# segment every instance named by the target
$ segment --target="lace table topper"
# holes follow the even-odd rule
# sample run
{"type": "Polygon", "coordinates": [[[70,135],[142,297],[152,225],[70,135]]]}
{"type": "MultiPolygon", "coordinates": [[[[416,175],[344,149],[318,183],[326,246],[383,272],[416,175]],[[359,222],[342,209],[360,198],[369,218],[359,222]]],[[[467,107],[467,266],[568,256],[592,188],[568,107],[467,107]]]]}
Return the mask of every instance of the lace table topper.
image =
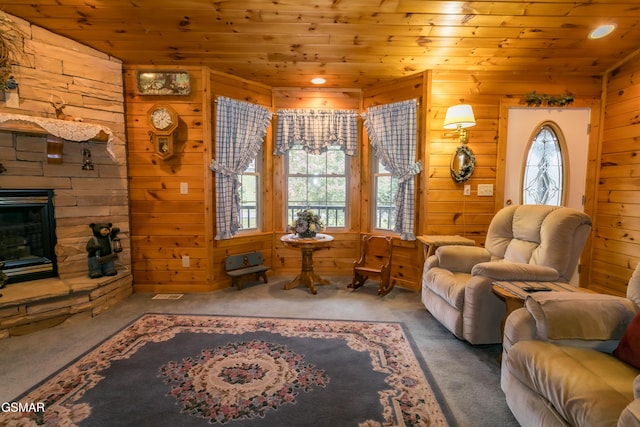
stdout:
{"type": "Polygon", "coordinates": [[[87,141],[92,139],[99,135],[102,130],[108,137],[107,144],[107,151],[114,162],[117,162],[114,147],[114,136],[112,131],[107,127],[101,125],[83,122],[69,121],[33,116],[3,113],[0,113],[0,123],[11,121],[22,121],[36,124],[45,130],[50,134],[65,140],[79,142],[87,141]]]}

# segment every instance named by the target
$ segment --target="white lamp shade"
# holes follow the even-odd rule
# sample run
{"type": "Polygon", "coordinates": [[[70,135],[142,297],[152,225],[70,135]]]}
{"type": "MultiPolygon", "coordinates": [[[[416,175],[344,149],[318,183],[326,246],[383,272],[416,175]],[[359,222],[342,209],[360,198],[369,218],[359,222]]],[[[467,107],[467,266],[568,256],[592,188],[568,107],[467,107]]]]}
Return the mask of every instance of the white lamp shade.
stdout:
{"type": "Polygon", "coordinates": [[[471,105],[467,104],[460,104],[448,108],[445,118],[443,126],[444,129],[454,129],[471,127],[476,125],[475,119],[471,105]]]}

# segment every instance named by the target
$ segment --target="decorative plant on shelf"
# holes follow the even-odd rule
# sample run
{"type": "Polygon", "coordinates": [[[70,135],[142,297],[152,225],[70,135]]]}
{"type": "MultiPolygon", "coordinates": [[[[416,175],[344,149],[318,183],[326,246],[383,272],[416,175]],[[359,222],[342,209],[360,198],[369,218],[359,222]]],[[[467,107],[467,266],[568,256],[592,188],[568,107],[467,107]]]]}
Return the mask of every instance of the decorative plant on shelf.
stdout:
{"type": "Polygon", "coordinates": [[[22,45],[24,37],[23,33],[14,22],[4,15],[0,14],[0,91],[16,88],[18,84],[14,78],[12,66],[15,64],[17,57],[23,54],[22,45]]]}
{"type": "Polygon", "coordinates": [[[317,232],[324,231],[325,225],[322,219],[310,209],[306,209],[297,213],[297,219],[290,224],[287,230],[288,232],[296,234],[296,232],[300,238],[311,238],[315,237],[317,232]]]}
{"type": "Polygon", "coordinates": [[[539,94],[535,91],[534,91],[524,95],[523,100],[528,106],[539,106],[543,105],[550,106],[558,106],[560,107],[570,105],[574,100],[574,94],[566,93],[555,96],[556,95],[539,94]]]}

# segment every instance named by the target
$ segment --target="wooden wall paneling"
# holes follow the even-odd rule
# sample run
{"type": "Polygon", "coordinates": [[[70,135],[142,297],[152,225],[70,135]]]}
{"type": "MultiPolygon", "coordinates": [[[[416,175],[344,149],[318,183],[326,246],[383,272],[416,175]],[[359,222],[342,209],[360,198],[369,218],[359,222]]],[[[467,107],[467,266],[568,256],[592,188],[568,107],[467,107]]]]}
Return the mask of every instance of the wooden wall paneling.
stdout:
{"type": "MultiPolygon", "coordinates": [[[[599,78],[575,78],[568,88],[566,80],[555,78],[542,78],[532,73],[522,75],[515,73],[456,72],[434,71],[431,97],[432,107],[430,113],[431,123],[429,186],[429,199],[434,201],[427,206],[429,215],[434,209],[441,213],[452,212],[450,228],[459,229],[461,224],[472,224],[472,231],[465,227],[466,232],[475,233],[465,236],[475,240],[479,244],[483,244],[487,229],[495,211],[502,207],[504,181],[503,172],[506,149],[497,143],[500,136],[506,134],[506,116],[509,105],[517,105],[524,94],[535,90],[539,93],[573,93],[578,97],[591,99],[599,97],[599,78]],[[442,123],[447,108],[460,102],[470,103],[473,107],[477,124],[469,129],[470,135],[469,145],[476,156],[476,169],[470,180],[462,184],[455,183],[449,176],[448,167],[450,155],[460,143],[456,140],[443,137],[442,123]],[[494,195],[490,197],[477,197],[477,184],[494,184],[494,195]],[[471,185],[471,196],[463,196],[463,184],[471,185]],[[474,215],[474,222],[464,219],[469,215],[474,215]],[[475,222],[484,219],[484,223],[475,222]],[[436,194],[444,191],[445,195],[436,194]]],[[[428,226],[431,233],[436,234],[439,230],[428,226]]]]}
{"type": "MultiPolygon", "coordinates": [[[[358,205],[357,216],[354,220],[359,224],[357,231],[364,233],[371,233],[371,229],[373,210],[371,199],[373,193],[372,189],[371,172],[373,165],[373,156],[371,146],[369,142],[369,135],[364,125],[364,119],[361,130],[362,140],[362,150],[360,150],[359,161],[360,168],[359,173],[360,189],[356,203],[358,205]]],[[[360,251],[360,242],[358,242],[358,254],[360,251]]],[[[356,211],[351,211],[355,218],[356,211]]],[[[365,111],[364,106],[362,111],[365,111]]]]}
{"type": "Polygon", "coordinates": [[[416,235],[421,235],[426,234],[426,221],[429,189],[431,164],[431,154],[432,148],[429,142],[431,138],[430,129],[430,121],[432,106],[432,99],[430,95],[432,91],[432,72],[423,73],[422,97],[422,107],[419,119],[419,128],[418,157],[421,162],[423,170],[418,177],[417,192],[417,214],[416,235]]]}
{"type": "Polygon", "coordinates": [[[144,65],[125,67],[124,79],[127,96],[127,116],[129,171],[132,242],[134,290],[154,292],[187,292],[211,290],[208,281],[208,251],[206,242],[205,203],[206,178],[203,174],[204,139],[206,130],[204,115],[207,109],[204,99],[208,91],[201,67],[172,67],[172,70],[182,70],[190,72],[191,92],[188,96],[143,96],[136,93],[136,71],[141,70],[162,70],[164,68],[144,65]],[[152,106],[161,103],[171,105],[178,113],[180,120],[178,131],[178,156],[163,161],[153,155],[149,137],[147,113],[152,106]],[[180,194],[180,183],[187,183],[188,194],[180,194]],[[182,257],[189,257],[189,267],[183,267],[182,257]]]}
{"type": "Polygon", "coordinates": [[[248,80],[228,74],[215,71],[210,71],[211,81],[211,91],[214,96],[224,96],[238,100],[254,103],[268,107],[272,107],[272,88],[263,84],[248,80]]]}
{"type": "MultiPolygon", "coordinates": [[[[359,250],[358,232],[360,224],[358,215],[360,207],[361,166],[362,150],[359,146],[357,155],[350,159],[349,168],[350,178],[348,223],[344,230],[325,231],[334,237],[334,241],[329,250],[322,250],[314,253],[314,270],[321,275],[350,275],[359,250]]],[[[361,110],[361,91],[357,89],[331,88],[309,88],[279,87],[273,89],[274,110],[283,109],[346,109],[361,110]]],[[[277,273],[293,277],[300,272],[301,254],[299,250],[284,247],[279,238],[286,233],[286,225],[284,221],[285,203],[286,199],[284,178],[285,156],[273,155],[273,203],[272,207],[274,228],[273,240],[274,254],[274,269],[277,273]]],[[[272,137],[275,142],[277,116],[274,121],[272,137]]],[[[361,128],[361,119],[358,124],[361,128]]]]}
{"type": "Polygon", "coordinates": [[[204,234],[207,262],[203,267],[206,272],[205,286],[210,289],[214,289],[214,285],[216,277],[213,260],[214,240],[214,214],[215,210],[214,191],[214,177],[212,172],[209,167],[214,152],[213,148],[214,134],[215,127],[213,123],[214,106],[212,88],[212,83],[210,77],[211,70],[207,67],[202,67],[200,71],[202,83],[202,116],[199,118],[202,129],[202,147],[200,160],[203,186],[202,187],[202,199],[204,203],[204,234]]]}
{"type": "MultiPolygon", "coordinates": [[[[272,158],[273,171],[272,176],[272,196],[273,194],[271,209],[273,215],[274,247],[281,244],[279,241],[279,236],[286,234],[287,223],[285,223],[284,202],[286,198],[284,179],[284,156],[279,156],[273,155],[272,158]]],[[[273,142],[275,140],[276,124],[273,124],[271,134],[273,142]]]]}
{"type": "Polygon", "coordinates": [[[584,211],[591,216],[593,229],[591,235],[587,240],[580,261],[579,270],[580,268],[580,286],[590,288],[591,282],[593,247],[593,236],[598,223],[596,203],[597,195],[597,188],[600,177],[600,170],[599,165],[602,147],[601,143],[603,131],[604,114],[603,103],[604,90],[606,83],[606,76],[601,81],[601,96],[598,98],[594,97],[590,99],[585,98],[584,101],[591,109],[591,117],[586,177],[585,188],[584,211]]]}
{"type": "Polygon", "coordinates": [[[321,109],[359,109],[361,100],[361,90],[346,88],[330,89],[319,87],[310,88],[288,87],[278,87],[273,89],[275,101],[278,109],[294,109],[298,108],[321,109]]]}
{"type": "MultiPolygon", "coordinates": [[[[240,231],[232,239],[214,240],[215,230],[215,173],[209,170],[212,182],[209,194],[209,209],[211,216],[208,222],[211,236],[210,274],[212,290],[227,287],[232,283],[225,272],[224,261],[227,256],[258,250],[262,252],[267,265],[273,265],[272,233],[273,229],[273,212],[270,208],[273,204],[273,197],[272,156],[273,148],[272,129],[268,127],[262,152],[262,165],[261,186],[263,207],[260,227],[260,231],[240,231]]],[[[263,106],[273,111],[273,97],[271,88],[267,86],[244,79],[222,73],[211,71],[209,76],[211,97],[210,102],[212,113],[209,120],[211,131],[211,154],[207,160],[207,170],[211,160],[215,157],[215,116],[216,98],[222,96],[263,106]]]]}
{"type": "MultiPolygon", "coordinates": [[[[447,81],[443,74],[433,79],[420,74],[367,91],[359,99],[349,90],[324,90],[315,92],[309,89],[276,88],[268,102],[266,95],[257,96],[251,88],[250,82],[223,76],[224,84],[218,82],[216,73],[211,73],[212,97],[220,95],[271,103],[272,108],[323,108],[327,106],[334,108],[361,108],[378,103],[394,102],[414,96],[424,99],[429,90],[424,86],[432,84],[431,92],[436,93],[441,104],[436,104],[436,97],[430,97],[431,105],[421,102],[424,119],[421,137],[431,142],[418,150],[425,169],[424,175],[419,182],[417,201],[422,217],[417,228],[420,233],[440,232],[467,235],[482,244],[495,208],[495,198],[478,197],[475,193],[465,199],[461,197],[462,192],[448,175],[449,153],[458,143],[442,137],[441,122],[447,107],[459,101],[461,93],[468,93],[475,111],[478,125],[471,129],[471,143],[480,161],[472,184],[496,182],[496,170],[500,155],[496,143],[498,130],[499,100],[514,94],[494,93],[481,93],[481,82],[461,73],[447,73],[465,83],[447,81]],[[236,87],[228,88],[229,82],[235,82],[236,87]]],[[[290,261],[300,257],[297,253],[280,246],[278,230],[285,230],[282,221],[284,186],[282,174],[283,163],[280,157],[267,155],[264,160],[268,171],[271,163],[271,187],[267,186],[265,200],[272,200],[271,208],[263,220],[274,232],[271,248],[275,272],[296,274],[299,263],[290,261]]],[[[362,142],[361,157],[352,160],[352,179],[357,169],[361,187],[351,193],[358,194],[360,226],[352,219],[349,230],[367,231],[363,227],[370,205],[368,198],[370,184],[365,177],[370,167],[370,154],[367,143],[362,142]]],[[[156,198],[171,199],[158,193],[165,185],[178,190],[180,179],[173,178],[174,168],[155,172],[165,181],[156,192],[144,192],[144,183],[158,187],[149,176],[133,171],[131,178],[132,194],[141,201],[156,198]]],[[[351,263],[359,252],[359,238],[357,233],[336,242],[352,256],[350,261],[345,263],[335,259],[319,257],[318,268],[334,272],[336,267],[342,266],[345,274],[351,274],[351,263]]],[[[419,287],[420,265],[409,261],[394,273],[410,288],[412,283],[419,287]]],[[[222,257],[230,250],[244,250],[243,244],[220,251],[214,248],[212,258],[212,275],[224,274],[219,265],[222,257]]],[[[134,164],[145,165],[145,151],[133,148],[131,157],[134,164]]],[[[420,247],[408,248],[401,246],[398,256],[402,258],[405,251],[421,251],[420,247]]],[[[266,143],[273,144],[273,128],[266,143]]],[[[531,91],[521,83],[521,94],[531,91]]],[[[159,211],[153,221],[164,221],[159,211]]],[[[270,232],[266,224],[264,232],[270,232]]],[[[490,85],[498,90],[499,85],[490,85]]],[[[406,260],[414,259],[407,255],[406,260]]]]}
{"type": "MultiPolygon", "coordinates": [[[[427,121],[426,116],[429,106],[427,99],[430,80],[430,72],[426,71],[390,83],[378,85],[374,88],[363,90],[363,109],[376,105],[381,105],[414,99],[418,101],[417,139],[416,156],[421,162],[423,170],[416,178],[416,222],[414,232],[421,233],[424,214],[423,207],[425,203],[423,199],[426,192],[420,188],[428,169],[428,159],[424,158],[425,149],[423,148],[427,132],[425,128],[427,121]]],[[[361,197],[361,228],[363,233],[388,234],[394,238],[393,259],[391,274],[392,280],[396,280],[396,285],[416,291],[420,289],[422,246],[416,241],[401,241],[396,233],[385,233],[370,228],[372,204],[370,198],[373,192],[371,179],[372,153],[369,147],[368,136],[363,131],[363,142],[368,148],[362,152],[367,155],[361,161],[363,172],[361,179],[362,186],[361,197]]]]}
{"type": "MultiPolygon", "coordinates": [[[[265,143],[261,158],[263,175],[261,189],[263,207],[262,211],[261,230],[273,233],[275,229],[275,216],[282,217],[276,214],[272,208],[275,204],[274,183],[274,158],[273,154],[275,145],[273,127],[273,118],[265,136],[265,143]]],[[[273,93],[271,93],[271,99],[270,104],[273,110],[274,100],[273,93]]],[[[273,254],[273,238],[271,244],[271,254],[273,254]]],[[[270,257],[271,264],[273,264],[273,257],[270,257]]]]}
{"type": "Polygon", "coordinates": [[[640,180],[637,172],[640,168],[640,161],[637,156],[640,125],[637,121],[638,109],[640,102],[640,84],[635,77],[640,71],[640,57],[635,56],[607,74],[603,83],[603,102],[601,138],[601,145],[598,154],[598,163],[593,178],[596,188],[593,194],[594,216],[594,227],[591,256],[589,288],[601,292],[617,295],[625,295],[628,280],[640,260],[640,245],[638,241],[640,234],[640,180]]]}
{"type": "Polygon", "coordinates": [[[471,238],[478,244],[483,245],[487,229],[494,212],[494,197],[478,197],[477,192],[477,184],[494,184],[494,190],[497,190],[495,183],[496,160],[498,155],[496,145],[498,107],[504,88],[508,87],[512,78],[500,79],[493,75],[477,73],[434,71],[432,81],[429,139],[430,154],[429,161],[429,186],[425,234],[456,234],[471,238]],[[476,157],[476,167],[471,178],[464,183],[457,183],[451,178],[450,171],[451,155],[460,144],[458,138],[445,133],[442,124],[448,108],[462,102],[472,104],[477,125],[469,129],[469,146],[476,157]],[[471,196],[463,196],[464,185],[471,185],[471,196]]]}

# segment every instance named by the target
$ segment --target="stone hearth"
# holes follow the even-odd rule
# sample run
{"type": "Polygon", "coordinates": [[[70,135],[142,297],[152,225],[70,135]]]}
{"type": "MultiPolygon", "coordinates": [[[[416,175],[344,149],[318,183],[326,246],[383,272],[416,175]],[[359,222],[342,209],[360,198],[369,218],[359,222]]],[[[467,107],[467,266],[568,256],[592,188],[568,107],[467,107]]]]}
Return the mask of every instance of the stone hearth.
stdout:
{"type": "Polygon", "coordinates": [[[83,277],[68,279],[49,278],[28,282],[10,284],[0,291],[0,339],[26,334],[58,325],[71,319],[86,318],[91,318],[103,312],[127,297],[132,293],[132,277],[129,270],[121,271],[115,276],[90,279],[83,277]]]}

